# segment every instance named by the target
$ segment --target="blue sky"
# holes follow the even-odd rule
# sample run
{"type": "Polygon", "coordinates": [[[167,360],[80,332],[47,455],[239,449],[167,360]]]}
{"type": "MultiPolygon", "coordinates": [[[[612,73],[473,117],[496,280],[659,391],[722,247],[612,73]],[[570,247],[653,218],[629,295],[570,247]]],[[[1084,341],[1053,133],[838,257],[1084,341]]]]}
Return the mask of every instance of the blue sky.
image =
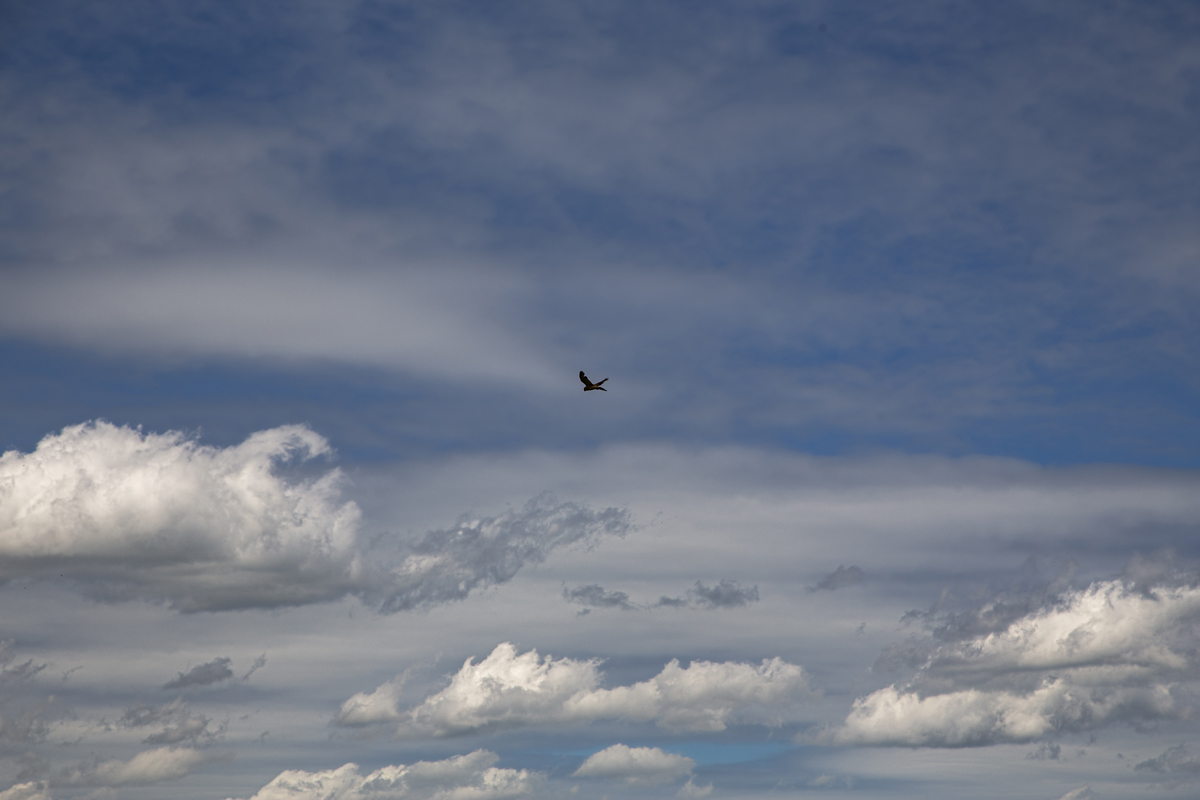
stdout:
{"type": "Polygon", "coordinates": [[[0,4],[0,575],[1,579],[0,798],[306,798],[304,780],[337,798],[808,796],[1117,798],[1194,791],[1200,744],[1195,726],[1200,297],[1200,15],[1192,3],[682,3],[52,2],[0,4]],[[579,369],[610,390],[582,394],[579,369]]]}

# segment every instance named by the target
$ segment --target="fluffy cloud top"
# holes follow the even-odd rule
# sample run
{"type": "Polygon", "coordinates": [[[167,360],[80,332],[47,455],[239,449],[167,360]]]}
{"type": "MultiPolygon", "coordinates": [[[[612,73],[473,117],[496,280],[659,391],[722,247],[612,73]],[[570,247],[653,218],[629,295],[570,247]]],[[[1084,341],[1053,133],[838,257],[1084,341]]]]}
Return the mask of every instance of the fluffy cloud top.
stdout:
{"type": "Polygon", "coordinates": [[[1121,581],[1101,581],[1084,589],[1063,593],[1048,606],[1020,617],[1000,630],[935,648],[908,688],[887,687],[857,701],[833,740],[846,744],[966,746],[1026,741],[1057,731],[1085,730],[1113,722],[1174,718],[1187,710],[1177,683],[1195,663],[1194,626],[1200,615],[1200,588],[1191,586],[1159,587],[1143,592],[1121,581]]]}
{"type": "Polygon", "coordinates": [[[774,657],[759,664],[696,661],[686,668],[673,659],[653,679],[611,689],[598,688],[602,677],[597,660],[541,658],[535,649],[520,655],[512,644],[503,643],[478,664],[469,658],[447,687],[406,712],[383,704],[392,697],[386,683],[373,693],[356,695],[345,702],[336,721],[346,725],[401,718],[400,735],[415,735],[428,732],[440,736],[467,734],[488,727],[518,727],[612,719],[653,722],[666,729],[686,731],[720,731],[732,723],[779,724],[795,713],[795,705],[809,693],[803,669],[774,657]]]}
{"type": "Polygon", "coordinates": [[[151,434],[102,422],[74,426],[43,439],[33,453],[6,452],[0,459],[0,580],[20,576],[63,576],[80,582],[92,596],[110,600],[139,598],[165,602],[183,611],[197,611],[293,605],[330,600],[354,594],[388,612],[461,599],[477,587],[507,582],[525,563],[541,561],[554,548],[594,538],[602,533],[623,534],[629,527],[628,514],[615,508],[596,512],[581,506],[538,498],[519,510],[492,518],[463,521],[450,529],[433,531],[415,543],[388,541],[367,554],[359,536],[360,511],[355,503],[341,500],[342,476],[336,468],[315,479],[289,481],[279,474],[281,463],[330,453],[327,441],[304,426],[285,426],[255,433],[240,445],[224,448],[205,447],[179,433],[151,434]]]}
{"type": "Polygon", "coordinates": [[[249,800],[418,800],[500,800],[528,795],[542,782],[544,776],[534,771],[496,768],[497,755],[484,749],[439,761],[384,767],[364,776],[352,762],[337,769],[320,772],[284,771],[249,800]]]}
{"type": "Polygon", "coordinates": [[[616,744],[592,755],[573,773],[577,777],[593,777],[624,780],[627,784],[649,786],[670,782],[689,775],[695,767],[695,761],[684,756],[665,752],[661,748],[641,747],[631,748],[623,744],[616,744]]]}
{"type": "Polygon", "coordinates": [[[0,800],[51,800],[51,796],[47,791],[45,784],[40,782],[30,782],[15,785],[8,789],[0,792],[0,800]]]}

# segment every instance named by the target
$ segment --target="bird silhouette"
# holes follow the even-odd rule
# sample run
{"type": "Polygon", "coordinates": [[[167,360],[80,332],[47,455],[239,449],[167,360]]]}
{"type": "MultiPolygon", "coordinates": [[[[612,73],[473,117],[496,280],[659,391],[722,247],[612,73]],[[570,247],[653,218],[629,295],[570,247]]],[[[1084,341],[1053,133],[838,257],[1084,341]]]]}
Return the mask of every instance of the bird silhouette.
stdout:
{"type": "Polygon", "coordinates": [[[584,385],[584,392],[595,390],[608,391],[601,385],[609,379],[607,378],[593,384],[581,370],[578,376],[584,385]]]}

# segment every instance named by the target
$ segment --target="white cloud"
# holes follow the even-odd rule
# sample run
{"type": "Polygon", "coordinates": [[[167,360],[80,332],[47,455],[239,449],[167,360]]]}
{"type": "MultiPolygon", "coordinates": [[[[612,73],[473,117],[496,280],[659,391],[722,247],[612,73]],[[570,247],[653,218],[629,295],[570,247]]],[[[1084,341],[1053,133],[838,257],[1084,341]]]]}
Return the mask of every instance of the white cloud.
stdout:
{"type": "MultiPolygon", "coordinates": [[[[597,660],[541,658],[535,649],[520,655],[511,643],[502,643],[478,664],[469,658],[447,687],[402,715],[401,736],[429,732],[440,736],[464,734],[487,727],[516,727],[613,719],[651,721],[669,730],[718,731],[733,723],[778,724],[790,717],[799,701],[808,696],[807,679],[802,669],[778,658],[766,659],[760,664],[694,661],[687,668],[672,659],[656,677],[635,684],[609,689],[598,688],[602,675],[597,660]]],[[[391,711],[379,711],[373,695],[387,691],[383,685],[374,693],[357,695],[344,704],[341,714],[352,718],[368,705],[379,719],[390,719],[391,711]]]]}
{"type": "Polygon", "coordinates": [[[631,785],[650,786],[673,781],[691,774],[695,764],[693,760],[684,756],[665,752],[657,747],[630,747],[618,743],[592,755],[573,773],[573,777],[591,777],[621,780],[631,785]]]}
{"type": "Polygon", "coordinates": [[[1068,792],[1061,796],[1058,800],[1090,800],[1095,797],[1089,785],[1083,787],[1079,787],[1068,792]]]}
{"type": "Polygon", "coordinates": [[[677,791],[676,796],[685,800],[703,798],[712,794],[714,787],[711,783],[702,785],[694,784],[694,778],[691,778],[677,791]]]}
{"type": "Polygon", "coordinates": [[[957,747],[1028,741],[1055,731],[1089,729],[1117,720],[1166,718],[1179,715],[1181,709],[1167,687],[1161,685],[1144,688],[1113,688],[1099,693],[1096,687],[1080,686],[1062,678],[1050,681],[1030,694],[996,691],[967,690],[923,697],[915,692],[899,692],[893,685],[856,700],[841,729],[835,734],[836,743],[857,744],[957,747]]]}
{"type": "Polygon", "coordinates": [[[7,790],[0,791],[0,800],[51,800],[51,795],[48,793],[46,785],[42,782],[29,782],[15,785],[7,790]]]}
{"type": "Polygon", "coordinates": [[[1195,666],[1193,628],[1200,615],[1200,587],[1158,587],[1143,593],[1121,581],[1099,581],[1082,590],[1066,592],[1048,607],[1023,615],[1000,630],[937,647],[907,688],[886,687],[858,700],[833,739],[844,744],[966,746],[1031,740],[1055,731],[1085,730],[1120,721],[1174,718],[1186,712],[1175,691],[1186,670],[1195,666]]]}
{"type": "Polygon", "coordinates": [[[520,509],[495,517],[461,521],[452,528],[428,532],[420,541],[379,540],[368,555],[359,539],[360,510],[341,498],[342,475],[336,468],[317,478],[290,482],[279,474],[279,465],[291,459],[309,459],[331,452],[326,440],[303,425],[285,426],[255,433],[240,445],[223,448],[203,446],[177,432],[147,433],[102,422],[73,426],[43,439],[32,453],[7,452],[0,457],[0,578],[40,576],[74,578],[93,596],[109,600],[139,598],[162,601],[184,611],[286,606],[330,600],[354,594],[390,613],[462,598],[478,587],[506,582],[526,563],[542,561],[553,548],[591,540],[602,533],[622,534],[630,527],[627,514],[612,508],[600,512],[541,496],[520,509]]]}
{"type": "Polygon", "coordinates": [[[112,786],[141,785],[182,778],[200,764],[221,758],[209,751],[191,748],[161,747],[139,753],[128,761],[114,760],[98,761],[90,765],[66,770],[55,783],[65,785],[112,786]]]}
{"type": "Polygon", "coordinates": [[[359,692],[343,703],[335,720],[336,724],[347,726],[357,726],[385,722],[397,722],[404,718],[398,708],[403,680],[401,675],[381,685],[373,692],[359,692]]]}
{"type": "Polygon", "coordinates": [[[494,767],[497,755],[484,749],[434,762],[420,762],[410,765],[386,766],[365,776],[360,774],[357,765],[349,763],[337,769],[320,772],[293,770],[282,772],[249,800],[500,800],[528,795],[545,779],[539,772],[494,767]]]}
{"type": "Polygon", "coordinates": [[[353,503],[338,501],[339,472],[334,470],[315,480],[288,483],[276,474],[276,464],[291,457],[310,458],[330,452],[326,440],[303,426],[287,426],[255,433],[240,445],[222,449],[198,445],[177,432],[154,434],[100,422],[70,427],[44,438],[33,453],[6,452],[0,459],[0,553],[3,557],[3,576],[62,575],[85,582],[92,594],[113,599],[140,597],[166,601],[179,609],[196,610],[303,603],[337,597],[353,586],[361,571],[355,538],[360,513],[353,503]]]}

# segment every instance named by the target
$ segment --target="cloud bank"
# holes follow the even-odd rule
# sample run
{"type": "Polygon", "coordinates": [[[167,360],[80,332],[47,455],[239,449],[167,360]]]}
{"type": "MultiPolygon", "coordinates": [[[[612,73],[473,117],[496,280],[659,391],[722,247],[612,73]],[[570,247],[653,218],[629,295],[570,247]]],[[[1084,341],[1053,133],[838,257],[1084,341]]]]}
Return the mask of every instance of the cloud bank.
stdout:
{"type": "MultiPolygon", "coordinates": [[[[357,504],[341,499],[343,477],[336,468],[316,478],[289,481],[281,472],[285,464],[331,453],[327,440],[303,425],[285,426],[255,433],[241,444],[225,448],[205,447],[177,432],[156,435],[100,421],[71,427],[43,439],[32,453],[7,452],[0,456],[0,580],[22,577],[64,577],[78,582],[90,596],[108,601],[138,599],[162,602],[185,612],[288,606],[332,600],[353,594],[386,613],[463,599],[475,589],[508,581],[527,563],[543,561],[554,548],[593,541],[602,534],[621,535],[631,527],[627,512],[612,508],[599,511],[542,497],[498,517],[464,520],[450,529],[431,531],[416,543],[394,539],[364,545],[357,504]]],[[[206,671],[167,685],[178,688],[212,677],[206,671]]]]}
{"type": "Polygon", "coordinates": [[[360,774],[357,764],[349,763],[337,769],[319,772],[292,770],[283,772],[248,800],[432,800],[500,800],[530,795],[545,778],[538,772],[494,767],[499,757],[488,750],[478,750],[469,754],[438,761],[384,767],[366,775],[360,774]]]}
{"type": "Polygon", "coordinates": [[[396,695],[388,683],[371,692],[356,695],[345,702],[334,723],[349,725],[400,720],[399,736],[459,736],[486,729],[589,722],[604,719],[652,722],[665,729],[680,731],[719,731],[734,723],[775,725],[791,718],[809,691],[804,670],[778,658],[766,659],[760,664],[694,661],[687,668],[672,659],[655,678],[614,689],[598,688],[602,677],[599,660],[541,658],[535,649],[520,655],[511,643],[501,643],[479,664],[469,658],[447,687],[404,713],[394,705],[396,695]]]}
{"type": "MultiPolygon", "coordinates": [[[[1200,620],[1200,588],[1193,586],[1160,586],[1140,592],[1127,580],[1098,581],[1084,589],[1064,591],[1044,607],[1025,614],[993,631],[936,646],[907,688],[886,687],[858,700],[833,738],[837,743],[852,744],[958,747],[1033,740],[1054,732],[1087,730],[1113,723],[1179,718],[1189,713],[1190,705],[1184,682],[1195,675],[1197,664],[1195,645],[1196,625],[1200,620]]],[[[986,619],[994,609],[986,607],[976,616],[986,619]]]]}
{"type": "Polygon", "coordinates": [[[652,786],[673,781],[690,775],[695,766],[694,760],[678,754],[667,753],[656,747],[630,747],[619,743],[592,755],[572,774],[576,777],[591,777],[621,780],[630,785],[652,786]]]}

